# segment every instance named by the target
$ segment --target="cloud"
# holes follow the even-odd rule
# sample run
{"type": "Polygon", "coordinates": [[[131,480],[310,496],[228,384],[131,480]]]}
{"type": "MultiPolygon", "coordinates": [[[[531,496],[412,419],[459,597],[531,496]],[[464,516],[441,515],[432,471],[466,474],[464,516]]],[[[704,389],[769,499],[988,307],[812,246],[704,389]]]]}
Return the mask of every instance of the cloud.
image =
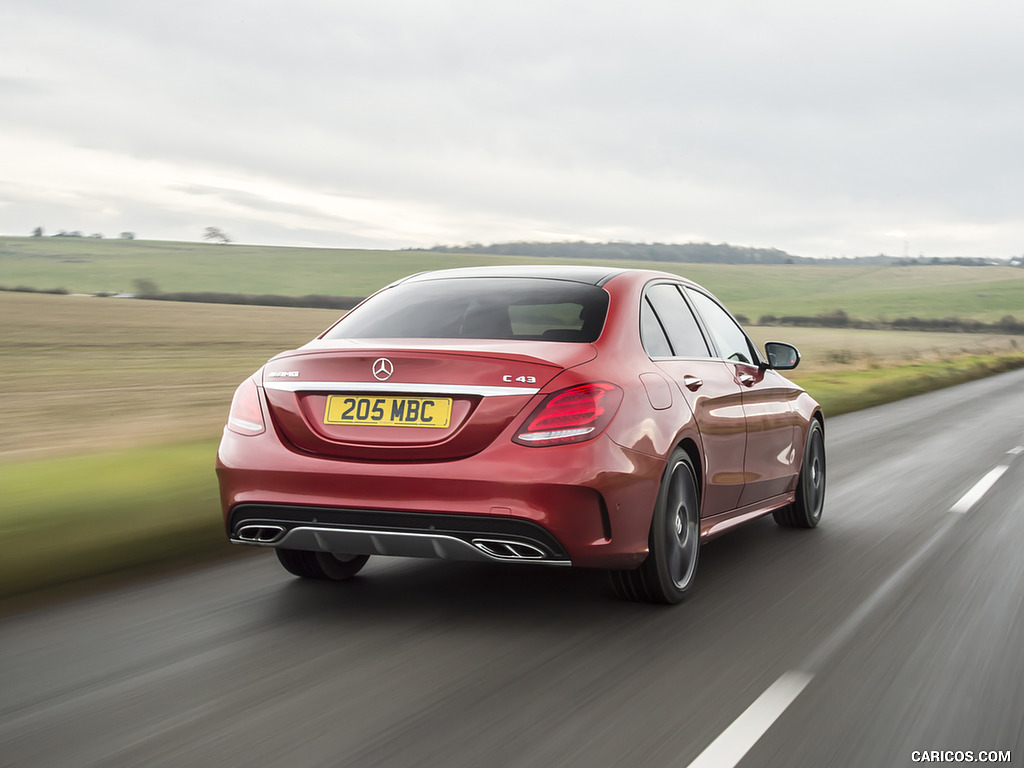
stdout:
{"type": "Polygon", "coordinates": [[[32,163],[0,168],[6,204],[0,211],[0,231],[22,232],[40,216],[92,214],[129,208],[140,219],[117,226],[193,239],[197,196],[184,190],[205,188],[206,224],[232,225],[236,239],[286,242],[297,233],[322,245],[375,244],[383,247],[545,237],[544,232],[665,242],[680,234],[819,255],[902,252],[903,242],[884,233],[902,229],[926,255],[1008,255],[1021,252],[1024,218],[1016,189],[1024,164],[1016,146],[1024,128],[1024,104],[1016,96],[1024,55],[1015,36],[1024,10],[994,2],[755,3],[599,2],[331,2],[249,3],[221,0],[198,3],[9,1],[0,12],[0,152],[30,151],[32,163]]]}

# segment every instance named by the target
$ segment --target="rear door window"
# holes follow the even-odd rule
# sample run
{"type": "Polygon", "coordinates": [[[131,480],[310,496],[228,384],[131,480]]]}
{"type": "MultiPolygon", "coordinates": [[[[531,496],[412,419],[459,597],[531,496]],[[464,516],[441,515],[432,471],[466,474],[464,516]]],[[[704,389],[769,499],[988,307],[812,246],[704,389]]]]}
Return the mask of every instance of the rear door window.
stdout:
{"type": "Polygon", "coordinates": [[[672,357],[673,351],[663,327],[648,298],[643,298],[641,310],[641,335],[643,345],[648,355],[653,358],[660,357],[672,357]]]}

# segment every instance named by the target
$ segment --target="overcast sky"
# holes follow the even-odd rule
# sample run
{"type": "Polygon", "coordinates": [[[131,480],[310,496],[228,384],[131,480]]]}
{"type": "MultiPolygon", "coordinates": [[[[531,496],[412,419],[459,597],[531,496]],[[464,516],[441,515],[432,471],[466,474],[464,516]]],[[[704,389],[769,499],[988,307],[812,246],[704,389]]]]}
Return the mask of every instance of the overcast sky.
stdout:
{"type": "Polygon", "coordinates": [[[986,0],[722,1],[404,0],[3,0],[0,4],[0,234],[27,235],[37,226],[113,236],[128,229],[147,239],[199,240],[205,227],[218,226],[240,243],[387,248],[517,240],[709,241],[782,249],[798,255],[1020,256],[1024,245],[1024,3],[986,0]]]}

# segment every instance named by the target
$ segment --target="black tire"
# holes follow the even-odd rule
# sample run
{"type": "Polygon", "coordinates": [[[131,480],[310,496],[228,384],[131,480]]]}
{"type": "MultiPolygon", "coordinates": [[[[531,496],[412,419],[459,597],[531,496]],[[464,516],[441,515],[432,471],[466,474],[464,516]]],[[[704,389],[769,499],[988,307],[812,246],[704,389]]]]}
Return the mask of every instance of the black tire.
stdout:
{"type": "Polygon", "coordinates": [[[337,581],[350,579],[359,572],[369,559],[369,555],[347,555],[321,552],[283,549],[277,548],[275,552],[281,565],[289,572],[302,578],[337,581]]]}
{"type": "Polygon", "coordinates": [[[816,419],[812,419],[805,445],[804,457],[797,485],[796,498],[793,504],[775,511],[773,515],[776,522],[783,527],[808,529],[816,527],[820,521],[824,505],[826,472],[823,432],[820,422],[816,419]]]}
{"type": "Polygon", "coordinates": [[[610,575],[613,589],[619,597],[632,601],[668,604],[680,603],[692,591],[700,549],[700,503],[696,474],[689,456],[679,448],[671,455],[664,474],[653,514],[649,539],[649,555],[638,569],[611,571],[610,575]]]}

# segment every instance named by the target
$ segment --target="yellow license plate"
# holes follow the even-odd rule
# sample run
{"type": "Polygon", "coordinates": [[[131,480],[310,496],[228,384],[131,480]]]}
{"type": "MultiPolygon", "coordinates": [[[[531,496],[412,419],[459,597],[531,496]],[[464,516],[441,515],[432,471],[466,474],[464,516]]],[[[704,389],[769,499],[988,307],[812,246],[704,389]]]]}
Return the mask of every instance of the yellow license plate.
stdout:
{"type": "Polygon", "coordinates": [[[323,423],[333,425],[355,425],[401,427],[447,428],[450,422],[452,398],[384,397],[377,397],[346,395],[329,395],[327,401],[323,423]]]}

